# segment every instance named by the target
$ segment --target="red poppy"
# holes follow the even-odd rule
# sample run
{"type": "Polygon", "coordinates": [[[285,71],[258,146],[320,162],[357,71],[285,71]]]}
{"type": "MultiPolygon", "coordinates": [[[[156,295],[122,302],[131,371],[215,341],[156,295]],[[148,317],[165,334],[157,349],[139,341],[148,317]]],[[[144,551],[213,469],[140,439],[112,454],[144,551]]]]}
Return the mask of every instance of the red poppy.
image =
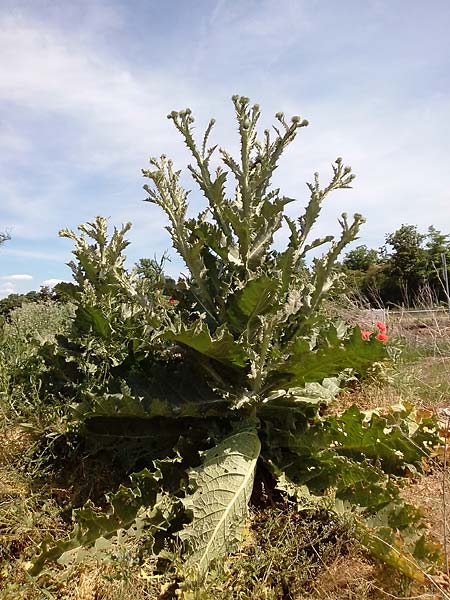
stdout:
{"type": "Polygon", "coordinates": [[[384,334],[385,333],[387,329],[385,324],[379,321],[376,323],[376,327],[378,328],[380,332],[384,334]]]}
{"type": "Polygon", "coordinates": [[[169,302],[171,305],[175,304],[175,299],[171,298],[169,301],[169,302]]]}
{"type": "Polygon", "coordinates": [[[387,342],[389,340],[389,336],[384,333],[381,333],[381,332],[377,334],[376,339],[383,342],[387,342]]]}
{"type": "Polygon", "coordinates": [[[372,334],[372,332],[370,331],[361,331],[361,335],[363,340],[367,340],[372,334]]]}

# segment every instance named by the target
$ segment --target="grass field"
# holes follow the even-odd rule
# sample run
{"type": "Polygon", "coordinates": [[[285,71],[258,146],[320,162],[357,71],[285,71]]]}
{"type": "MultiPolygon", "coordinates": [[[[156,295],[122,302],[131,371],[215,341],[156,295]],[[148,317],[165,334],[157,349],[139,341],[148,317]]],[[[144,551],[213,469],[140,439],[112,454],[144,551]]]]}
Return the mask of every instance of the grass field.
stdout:
{"type": "MultiPolygon", "coordinates": [[[[106,559],[99,561],[93,555],[74,566],[48,569],[36,579],[28,574],[30,560],[38,553],[40,543],[47,538],[60,539],[71,530],[71,511],[90,497],[101,508],[106,492],[126,479],[126,473],[113,473],[101,457],[93,458],[80,454],[78,437],[70,430],[63,408],[55,404],[44,405],[28,391],[38,382],[39,364],[24,388],[21,370],[24,359],[33,351],[29,333],[35,331],[42,339],[64,329],[68,317],[58,307],[38,306],[16,314],[11,324],[4,328],[0,369],[0,413],[1,417],[0,474],[0,600],[68,599],[73,600],[130,600],[138,598],[161,600],[180,598],[187,600],[231,599],[254,600],[362,600],[386,598],[450,598],[446,569],[426,586],[416,584],[369,557],[357,542],[352,522],[325,512],[305,513],[264,485],[254,493],[245,541],[240,551],[212,570],[202,586],[181,591],[180,584],[185,576],[179,554],[163,552],[157,560],[145,555],[145,538],[136,543],[117,544],[106,559]]],[[[409,402],[436,413],[441,420],[442,434],[449,426],[444,408],[450,407],[450,324],[447,319],[426,322],[410,318],[390,323],[392,340],[403,349],[394,369],[384,375],[383,382],[375,381],[342,393],[335,411],[355,403],[362,408],[371,409],[401,402],[409,402]]],[[[409,500],[423,507],[430,532],[442,545],[448,544],[446,523],[450,509],[446,451],[444,446],[426,466],[425,475],[411,476],[402,493],[409,500]]]]}

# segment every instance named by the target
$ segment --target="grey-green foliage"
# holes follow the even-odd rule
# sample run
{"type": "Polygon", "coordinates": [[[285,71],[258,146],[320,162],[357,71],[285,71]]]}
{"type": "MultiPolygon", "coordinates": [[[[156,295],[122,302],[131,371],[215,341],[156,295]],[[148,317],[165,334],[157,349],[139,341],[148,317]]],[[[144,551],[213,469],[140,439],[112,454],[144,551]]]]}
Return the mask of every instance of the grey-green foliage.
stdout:
{"type": "MultiPolygon", "coordinates": [[[[153,182],[153,186],[144,186],[149,195],[148,200],[158,205],[165,211],[170,223],[168,227],[174,246],[183,259],[189,271],[188,294],[179,293],[191,315],[198,314],[197,325],[187,333],[185,324],[176,322],[167,336],[185,346],[230,366],[246,364],[246,387],[235,391],[235,403],[239,406],[255,403],[273,387],[272,380],[276,379],[276,386],[296,385],[296,376],[290,372],[284,381],[277,375],[288,359],[297,360],[298,341],[303,336],[311,336],[310,319],[316,317],[322,301],[334,286],[338,278],[334,263],[344,247],[356,238],[363,218],[356,214],[351,224],[344,213],[340,221],[342,232],[337,241],[330,236],[308,242],[309,235],[319,216],[324,198],[334,190],[349,188],[354,176],[339,157],[332,166],[332,177],[327,185],[321,186],[317,172],[308,186],[310,197],[304,212],[295,220],[284,214],[285,207],[294,200],[281,195],[279,190],[271,187],[271,179],[283,151],[295,138],[299,130],[308,124],[306,120],[294,116],[288,124],[282,113],[278,113],[273,137],[267,129],[259,139],[257,129],[260,112],[258,105],[250,106],[248,98],[237,96],[233,98],[241,144],[240,158],[236,160],[224,149],[219,149],[222,165],[212,170],[211,159],[218,146],[209,146],[209,139],[214,123],[212,119],[199,147],[193,137],[194,119],[189,109],[169,115],[193,156],[194,162],[188,169],[205,196],[207,207],[197,218],[187,219],[188,193],[180,184],[180,173],[165,156],[150,161],[154,169],[143,172],[153,182]],[[304,270],[304,260],[307,252],[328,242],[330,246],[321,258],[316,258],[310,276],[304,270]],[[285,222],[291,235],[284,251],[273,251],[273,238],[285,222]],[[227,179],[234,179],[235,193],[230,199],[226,193],[227,179]]],[[[209,376],[215,366],[208,363],[209,376]]]]}
{"type": "MultiPolygon", "coordinates": [[[[64,361],[58,374],[75,364],[80,376],[74,383],[82,383],[84,392],[93,388],[98,391],[99,383],[108,381],[111,369],[120,367],[130,357],[145,354],[155,336],[155,323],[159,323],[155,308],[155,297],[161,292],[155,287],[149,292],[146,281],[134,270],[130,272],[126,269],[124,252],[129,243],[125,237],[131,226],[130,222],[115,230],[109,240],[106,217],[98,217],[93,221],[79,226],[79,233],[64,228],[59,235],[70,239],[76,244],[73,253],[76,260],[69,263],[73,276],[73,283],[60,283],[58,289],[76,308],[72,331],[66,338],[59,337],[59,348],[47,346],[47,362],[54,365],[55,355],[66,349],[60,357],[64,361]]],[[[68,380],[69,376],[64,375],[63,379],[68,380]]]]}
{"type": "Polygon", "coordinates": [[[240,541],[248,504],[253,488],[254,475],[261,445],[257,434],[253,431],[245,431],[234,434],[206,452],[201,466],[190,473],[190,480],[193,486],[193,493],[187,497],[184,503],[187,510],[192,513],[192,523],[181,532],[180,537],[188,543],[190,563],[195,565],[202,575],[206,572],[212,559],[223,556],[240,541]]]}
{"type": "MultiPolygon", "coordinates": [[[[162,278],[151,293],[142,291],[140,279],[125,270],[122,254],[128,225],[107,240],[106,221],[100,218],[80,229],[83,235],[62,232],[75,241],[74,283],[67,288],[78,308],[72,334],[52,357],[69,378],[71,365],[77,364],[76,393],[82,405],[77,414],[101,438],[104,429],[109,437],[124,437],[140,437],[156,459],[166,459],[160,485],[176,502],[181,500],[191,521],[185,528],[179,520],[171,532],[182,536],[187,554],[203,575],[210,562],[234,545],[244,520],[257,460],[285,492],[319,505],[322,497],[334,497],[337,507],[348,503],[362,517],[402,504],[393,478],[420,467],[422,459],[437,440],[432,422],[406,408],[383,415],[365,415],[355,407],[338,416],[325,412],[349,374],[363,376],[374,363],[389,359],[385,344],[374,335],[363,340],[358,326],[331,321],[320,310],[322,302],[340,281],[335,262],[345,246],[356,238],[363,219],[357,214],[351,222],[342,214],[340,238],[308,239],[328,193],[349,187],[354,177],[339,157],[333,164],[330,183],[322,187],[317,173],[308,185],[309,200],[303,213],[295,220],[283,214],[290,200],[271,187],[271,177],[285,148],[307,122],[295,116],[289,123],[280,112],[273,137],[267,130],[258,138],[259,106],[250,106],[248,98],[233,97],[241,146],[238,160],[223,149],[219,150],[222,165],[213,171],[210,163],[217,146],[208,146],[213,124],[211,120],[200,146],[194,141],[191,110],[169,115],[193,156],[190,172],[206,198],[207,208],[195,218],[188,218],[188,193],[180,184],[180,173],[166,157],[151,160],[152,169],[143,173],[151,182],[148,199],[166,212],[173,244],[188,268],[189,277],[168,289],[162,278]],[[285,222],[291,235],[283,250],[273,249],[273,238],[285,222]],[[330,244],[308,270],[304,262],[308,251],[330,244]],[[228,198],[226,180],[233,179],[235,194],[228,198]]],[[[38,559],[55,558],[65,544],[38,559]]],[[[401,543],[407,546],[409,520],[401,543]]]]}
{"type": "Polygon", "coordinates": [[[142,472],[131,475],[132,487],[121,486],[117,492],[107,497],[109,504],[109,509],[107,513],[100,513],[90,501],[83,507],[75,511],[77,522],[74,532],[70,538],[47,550],[48,542],[43,543],[44,552],[39,559],[35,561],[31,574],[38,573],[46,560],[57,559],[60,564],[66,565],[78,562],[90,554],[95,556],[110,548],[111,544],[119,540],[123,543],[128,537],[138,538],[145,533],[147,537],[151,536],[152,540],[170,526],[171,519],[177,511],[177,504],[167,495],[163,495],[159,493],[161,473],[157,470],[152,474],[146,468],[142,472]],[[89,549],[89,545],[93,545],[93,550],[89,549]]]}
{"type": "Polygon", "coordinates": [[[53,343],[57,335],[67,334],[70,330],[74,314],[74,306],[69,303],[43,302],[25,303],[10,312],[7,320],[0,323],[0,410],[8,417],[36,413],[37,406],[41,401],[35,392],[40,386],[41,377],[44,370],[44,362],[39,355],[41,346],[48,343],[53,343]]]}

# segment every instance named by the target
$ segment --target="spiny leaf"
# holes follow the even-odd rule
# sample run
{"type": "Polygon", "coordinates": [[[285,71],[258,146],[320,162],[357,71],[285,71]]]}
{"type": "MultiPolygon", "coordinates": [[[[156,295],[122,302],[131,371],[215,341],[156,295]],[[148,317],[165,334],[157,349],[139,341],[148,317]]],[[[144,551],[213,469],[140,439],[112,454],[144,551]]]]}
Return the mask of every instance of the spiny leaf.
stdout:
{"type": "Polygon", "coordinates": [[[111,335],[112,331],[110,322],[108,320],[103,314],[100,308],[86,305],[80,305],[77,310],[75,324],[82,332],[85,332],[92,328],[93,332],[103,338],[108,339],[111,335]]]}
{"type": "Polygon", "coordinates": [[[186,542],[189,554],[189,562],[197,567],[199,575],[204,574],[212,560],[224,555],[228,551],[240,540],[240,533],[247,514],[247,505],[252,492],[255,469],[260,450],[260,442],[255,431],[243,431],[228,437],[215,447],[205,453],[202,465],[190,473],[190,481],[196,488],[193,494],[184,500],[185,508],[192,513],[193,521],[180,532],[180,538],[186,542]]]}
{"type": "Polygon", "coordinates": [[[205,322],[200,322],[190,327],[181,324],[177,330],[169,330],[163,335],[167,339],[172,340],[189,347],[206,356],[229,365],[240,367],[245,367],[247,360],[246,354],[241,345],[237,343],[225,325],[218,328],[212,337],[205,322]]]}
{"type": "Polygon", "coordinates": [[[242,290],[238,291],[231,299],[227,310],[227,314],[229,321],[238,332],[250,327],[250,324],[255,321],[258,317],[267,313],[273,310],[276,304],[276,298],[279,285],[277,281],[264,275],[256,279],[249,281],[242,290]]]}
{"type": "Polygon", "coordinates": [[[413,468],[421,469],[422,460],[439,441],[436,429],[431,419],[421,423],[421,418],[412,407],[400,409],[396,407],[382,414],[362,412],[354,405],[340,415],[323,417],[300,436],[292,439],[289,447],[300,455],[309,455],[331,447],[336,453],[358,461],[371,460],[375,464],[381,464],[385,473],[402,475],[413,468]],[[416,431],[411,435],[410,422],[415,422],[417,426],[416,431]]]}
{"type": "Polygon", "coordinates": [[[377,558],[413,580],[423,584],[427,583],[428,578],[427,573],[443,564],[442,546],[425,536],[426,526],[423,520],[423,515],[422,511],[413,506],[399,500],[388,505],[372,517],[357,520],[359,538],[363,545],[377,558]]]}
{"type": "Polygon", "coordinates": [[[327,377],[339,375],[343,370],[350,368],[360,375],[364,375],[374,362],[378,362],[388,359],[388,355],[385,344],[374,337],[363,341],[359,327],[355,327],[349,337],[343,338],[337,325],[332,324],[327,330],[322,330],[316,346],[311,347],[311,342],[309,338],[298,338],[293,342],[288,350],[291,357],[279,364],[278,384],[284,379],[289,386],[301,385],[309,381],[320,381],[327,377]]]}
{"type": "Polygon", "coordinates": [[[322,492],[334,487],[336,497],[367,508],[371,513],[399,498],[398,489],[388,474],[393,473],[402,475],[414,468],[420,470],[423,458],[438,441],[438,437],[433,427],[432,421],[410,407],[395,407],[383,414],[362,412],[353,406],[341,415],[313,416],[306,406],[297,410],[281,404],[278,411],[269,410],[267,414],[261,409],[263,449],[264,456],[271,459],[295,483],[308,486],[311,491],[322,492]]]}
{"type": "Polygon", "coordinates": [[[35,576],[40,572],[46,563],[50,561],[76,561],[79,549],[88,547],[101,538],[107,539],[117,534],[119,530],[129,530],[130,535],[138,535],[144,526],[148,528],[155,527],[160,528],[167,524],[166,518],[171,512],[169,505],[173,505],[173,501],[167,502],[167,497],[158,497],[158,491],[160,487],[160,472],[150,473],[147,468],[131,476],[134,487],[126,487],[122,485],[116,493],[107,495],[110,506],[107,513],[99,513],[90,500],[83,507],[74,511],[74,516],[76,524],[71,536],[68,540],[63,540],[51,547],[45,542],[42,547],[42,552],[34,562],[30,573],[35,576]]]}

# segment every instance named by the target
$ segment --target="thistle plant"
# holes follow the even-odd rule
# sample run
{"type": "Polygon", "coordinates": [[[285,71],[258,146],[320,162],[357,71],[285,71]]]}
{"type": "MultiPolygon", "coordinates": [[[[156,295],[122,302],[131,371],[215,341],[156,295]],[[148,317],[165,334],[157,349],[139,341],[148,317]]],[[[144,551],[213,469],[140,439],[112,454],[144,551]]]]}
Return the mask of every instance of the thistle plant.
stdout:
{"type": "MultiPolygon", "coordinates": [[[[258,464],[272,479],[274,485],[308,511],[327,506],[329,510],[353,512],[359,521],[362,539],[375,554],[398,543],[404,552],[427,554],[418,514],[402,502],[394,479],[421,467],[422,458],[436,441],[432,420],[410,407],[397,407],[383,413],[363,414],[355,405],[337,417],[326,410],[349,376],[363,376],[374,364],[389,359],[384,340],[362,335],[359,327],[331,320],[321,310],[322,301],[340,284],[336,262],[343,249],[357,237],[363,218],[357,213],[350,221],[345,213],[340,220],[341,236],[309,239],[325,200],[333,191],[349,188],[355,177],[340,157],[333,162],[330,181],[323,186],[316,172],[308,185],[309,199],[303,212],[296,220],[284,213],[291,201],[270,183],[283,151],[309,123],[296,115],[289,121],[279,112],[272,132],[258,133],[259,105],[251,106],[247,97],[233,96],[240,141],[239,158],[209,142],[215,122],[211,120],[200,143],[194,139],[194,117],[189,109],[168,115],[194,157],[188,169],[205,197],[206,207],[196,218],[188,219],[188,192],[180,184],[180,173],[166,156],[150,160],[151,169],[146,170],[148,201],[159,206],[167,216],[173,245],[186,265],[189,276],[167,292],[173,303],[161,302],[146,314],[140,312],[137,319],[151,324],[151,336],[141,329],[127,346],[120,363],[109,371],[110,377],[83,401],[85,426],[105,418],[108,426],[133,417],[141,421],[139,429],[146,427],[153,456],[147,468],[133,476],[133,488],[121,488],[111,499],[111,510],[102,518],[89,505],[76,513],[78,524],[71,539],[43,553],[34,566],[36,573],[47,559],[74,555],[74,549],[91,545],[101,536],[111,539],[120,531],[152,533],[156,548],[161,531],[183,540],[185,556],[200,577],[213,561],[232,549],[240,539],[258,464]],[[285,249],[274,249],[274,236],[284,225],[290,235],[285,249]],[[314,258],[309,269],[305,266],[308,252],[326,245],[322,257],[314,258]],[[222,165],[213,170],[210,164],[216,152],[222,165]],[[234,195],[226,195],[234,184],[234,195]]],[[[82,314],[93,322],[101,311],[103,320],[109,319],[100,301],[82,314]]],[[[73,265],[78,290],[86,287],[89,274],[73,265]]],[[[82,230],[95,239],[94,250],[107,242],[105,233],[98,236],[96,227],[82,230]]],[[[77,244],[76,256],[82,267],[90,247],[77,244]]],[[[386,559],[405,571],[400,560],[391,552],[386,559]]],[[[91,334],[102,336],[94,326],[91,334]]]]}
{"type": "MultiPolygon", "coordinates": [[[[329,236],[308,242],[309,235],[319,216],[324,199],[335,190],[348,188],[355,177],[339,157],[332,166],[333,175],[330,182],[322,188],[317,172],[309,186],[310,197],[304,212],[296,221],[285,214],[285,206],[294,201],[270,186],[271,179],[284,150],[308,122],[295,115],[288,123],[283,114],[278,112],[273,137],[268,130],[258,139],[257,128],[260,112],[259,105],[250,106],[248,97],[233,96],[241,144],[240,161],[235,160],[225,149],[218,149],[223,165],[211,172],[210,161],[217,147],[208,145],[215,120],[210,121],[199,148],[193,137],[194,118],[189,109],[168,114],[195,159],[189,170],[205,196],[207,207],[196,219],[187,219],[187,192],[179,184],[180,173],[165,156],[150,161],[154,169],[142,172],[153,182],[153,186],[144,186],[149,195],[148,200],[160,206],[169,218],[169,233],[189,272],[187,285],[177,293],[185,312],[183,318],[165,335],[193,351],[192,360],[200,354],[206,377],[216,375],[216,382],[223,380],[217,372],[217,363],[233,369],[240,368],[241,382],[239,386],[226,386],[234,406],[258,405],[272,390],[317,381],[317,375],[299,367],[303,356],[300,341],[309,337],[319,314],[320,305],[339,278],[334,264],[344,247],[356,238],[363,219],[357,213],[350,224],[345,213],[340,220],[342,232],[338,241],[329,236]],[[332,244],[322,257],[316,259],[310,276],[306,273],[304,262],[307,252],[328,242],[332,244]],[[289,228],[290,240],[283,252],[273,250],[273,237],[283,224],[289,228]],[[227,199],[225,188],[228,177],[234,179],[235,196],[227,199]]],[[[367,367],[367,357],[362,354],[360,364],[351,365],[357,369],[367,367]]],[[[324,375],[338,375],[342,368],[339,364],[324,375]]]]}

